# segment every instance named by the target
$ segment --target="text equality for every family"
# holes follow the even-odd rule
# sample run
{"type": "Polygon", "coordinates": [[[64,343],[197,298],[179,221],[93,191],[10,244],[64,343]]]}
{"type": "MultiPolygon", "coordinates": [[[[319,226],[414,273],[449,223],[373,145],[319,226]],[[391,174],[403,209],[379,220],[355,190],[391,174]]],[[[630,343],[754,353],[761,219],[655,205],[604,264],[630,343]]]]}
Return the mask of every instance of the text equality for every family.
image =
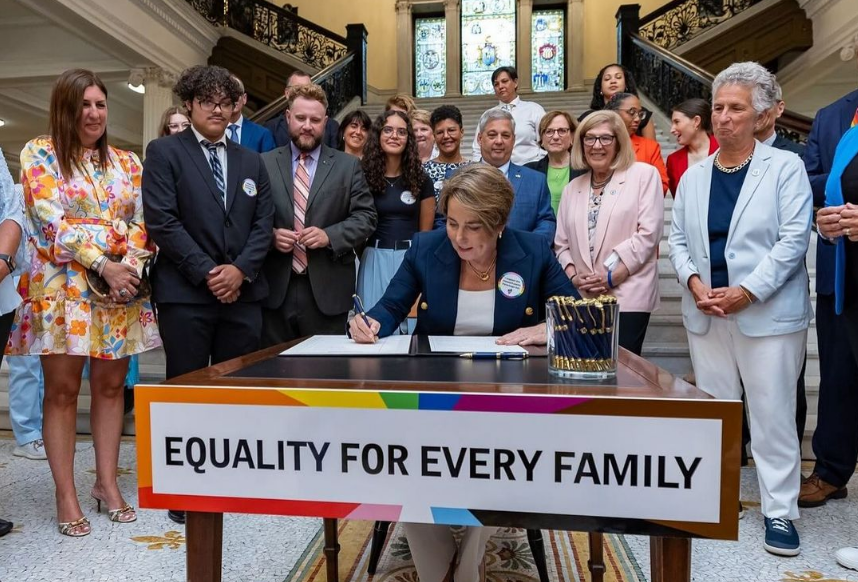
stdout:
{"type": "Polygon", "coordinates": [[[679,455],[619,454],[578,451],[552,451],[436,445],[422,445],[414,455],[405,445],[345,442],[341,443],[282,440],[272,441],[222,438],[169,437],[165,438],[166,466],[189,467],[199,474],[221,470],[245,468],[254,470],[323,472],[337,471],[343,474],[410,476],[417,474],[421,477],[505,481],[533,481],[538,467],[550,462],[554,483],[562,483],[691,489],[694,475],[702,461],[702,457],[686,457],[679,455]]]}

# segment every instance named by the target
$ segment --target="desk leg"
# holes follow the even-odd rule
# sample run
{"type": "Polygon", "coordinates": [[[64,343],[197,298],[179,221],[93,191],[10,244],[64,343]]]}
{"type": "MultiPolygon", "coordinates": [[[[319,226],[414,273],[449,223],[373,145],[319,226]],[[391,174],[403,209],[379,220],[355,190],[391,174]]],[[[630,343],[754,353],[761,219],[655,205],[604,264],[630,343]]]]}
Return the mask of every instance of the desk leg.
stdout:
{"type": "Polygon", "coordinates": [[[326,570],[327,582],[338,582],[338,554],[340,547],[338,542],[337,519],[327,518],[323,520],[324,524],[324,537],[325,541],[324,552],[326,563],[326,570]]]}
{"type": "Polygon", "coordinates": [[[187,574],[187,582],[221,582],[222,566],[223,513],[188,512],[186,514],[187,574]]]}
{"type": "Polygon", "coordinates": [[[691,582],[691,538],[658,537],[654,536],[650,538],[651,558],[651,582],[691,582]]]}
{"type": "Polygon", "coordinates": [[[588,561],[588,566],[591,576],[591,582],[603,582],[603,578],[606,568],[605,568],[603,552],[603,534],[598,532],[591,532],[588,534],[589,540],[590,559],[588,561]]]}

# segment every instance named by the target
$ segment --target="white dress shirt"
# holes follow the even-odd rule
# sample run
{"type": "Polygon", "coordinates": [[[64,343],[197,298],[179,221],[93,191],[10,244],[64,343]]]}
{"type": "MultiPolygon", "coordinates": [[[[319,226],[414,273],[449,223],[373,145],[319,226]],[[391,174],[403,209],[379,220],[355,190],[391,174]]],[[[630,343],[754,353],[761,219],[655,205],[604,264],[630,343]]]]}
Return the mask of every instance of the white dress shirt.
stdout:
{"type": "MultiPolygon", "coordinates": [[[[517,97],[507,105],[499,101],[497,106],[509,111],[512,115],[515,122],[515,142],[511,158],[512,162],[518,165],[522,165],[542,158],[548,153],[540,147],[538,131],[540,121],[545,114],[543,107],[535,102],[524,101],[517,97]]],[[[472,160],[479,162],[482,158],[480,146],[477,135],[480,128],[476,129],[472,147],[472,160]]]]}
{"type": "MultiPolygon", "coordinates": [[[[212,143],[223,143],[223,147],[217,148],[217,153],[221,166],[223,175],[224,185],[228,184],[227,175],[228,170],[227,165],[227,155],[226,151],[227,147],[227,142],[226,133],[212,143]]],[[[211,167],[208,148],[201,143],[203,140],[208,141],[192,124],[191,128],[204,154],[205,159],[211,167]]]]}

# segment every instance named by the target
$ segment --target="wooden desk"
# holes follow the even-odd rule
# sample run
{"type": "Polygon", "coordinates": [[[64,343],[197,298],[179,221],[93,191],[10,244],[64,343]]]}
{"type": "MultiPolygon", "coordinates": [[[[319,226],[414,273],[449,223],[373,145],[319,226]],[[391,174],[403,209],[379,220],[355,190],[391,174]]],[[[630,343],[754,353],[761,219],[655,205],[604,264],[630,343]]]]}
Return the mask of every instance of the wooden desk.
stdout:
{"type": "MultiPolygon", "coordinates": [[[[560,383],[548,374],[545,358],[533,358],[524,362],[469,361],[453,357],[426,356],[362,357],[277,357],[287,345],[281,345],[170,380],[173,387],[140,385],[136,390],[140,507],[185,509],[187,513],[187,579],[196,582],[217,582],[221,581],[223,512],[235,512],[314,516],[325,518],[325,553],[329,581],[337,580],[336,520],[344,503],[272,501],[257,503],[242,498],[204,497],[158,492],[153,480],[153,439],[149,428],[161,412],[153,404],[174,403],[208,404],[215,400],[219,404],[242,405],[248,392],[280,397],[291,392],[310,394],[317,400],[326,398],[325,394],[388,394],[402,392],[404,398],[414,394],[479,398],[487,396],[510,404],[511,399],[547,406],[553,402],[585,401],[617,418],[673,420],[717,421],[721,437],[718,464],[720,481],[714,490],[718,508],[715,520],[690,522],[575,515],[559,515],[498,510],[471,512],[485,525],[651,535],[652,582],[690,582],[691,570],[691,538],[737,539],[741,404],[737,401],[717,401],[652,364],[623,350],[616,380],[608,382],[560,383]]],[[[359,519],[390,519],[365,513],[359,519]]],[[[631,446],[640,436],[633,434],[626,437],[631,446]]],[[[576,422],[572,412],[563,422],[576,422]]],[[[590,536],[593,544],[601,541],[599,536],[590,536]]],[[[320,406],[342,406],[328,403],[320,406]]]]}

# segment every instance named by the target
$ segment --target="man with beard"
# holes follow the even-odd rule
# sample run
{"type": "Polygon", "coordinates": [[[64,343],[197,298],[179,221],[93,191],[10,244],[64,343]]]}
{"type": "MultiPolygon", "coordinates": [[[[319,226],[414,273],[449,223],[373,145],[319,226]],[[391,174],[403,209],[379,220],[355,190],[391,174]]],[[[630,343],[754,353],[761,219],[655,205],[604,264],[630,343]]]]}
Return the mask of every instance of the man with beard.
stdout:
{"type": "MultiPolygon", "coordinates": [[[[268,284],[260,272],[272,239],[273,209],[267,172],[259,155],[225,138],[227,124],[241,94],[240,86],[225,68],[213,66],[196,66],[184,71],[173,90],[188,110],[192,126],[182,132],[150,142],[143,169],[142,190],[146,228],[160,252],[150,275],[166,357],[167,379],[258,350],[262,323],[261,301],[268,293],[268,284]]],[[[184,512],[170,510],[169,518],[184,524],[184,512]]]]}
{"type": "Polygon", "coordinates": [[[352,296],[355,289],[355,248],[365,242],[375,229],[377,218],[375,207],[358,158],[333,149],[322,143],[326,121],[327,97],[319,85],[309,84],[296,87],[291,91],[286,114],[291,143],[264,154],[262,158],[270,176],[275,208],[273,245],[262,268],[270,285],[270,293],[263,303],[262,344],[269,346],[307,335],[344,333],[348,311],[353,307],[352,296]]]}

